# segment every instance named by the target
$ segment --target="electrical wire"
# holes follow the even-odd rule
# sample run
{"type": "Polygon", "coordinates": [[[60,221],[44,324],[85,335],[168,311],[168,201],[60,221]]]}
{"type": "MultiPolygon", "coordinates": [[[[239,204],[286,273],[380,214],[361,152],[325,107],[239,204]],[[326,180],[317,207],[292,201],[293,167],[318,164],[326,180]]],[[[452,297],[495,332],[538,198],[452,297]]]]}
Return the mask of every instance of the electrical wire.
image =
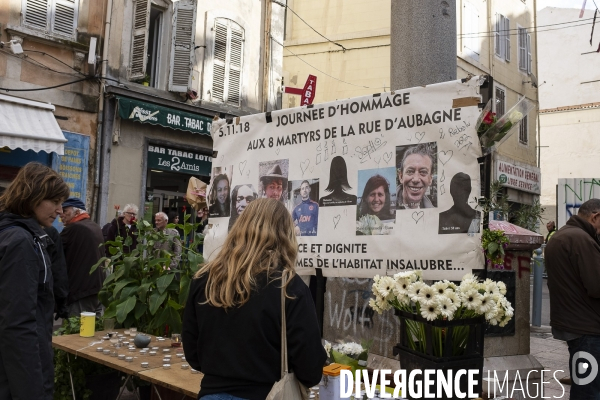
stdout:
{"type": "Polygon", "coordinates": [[[86,76],[82,72],[67,64],[61,60],[47,53],[41,51],[31,50],[24,50],[24,53],[38,53],[51,58],[60,63],[73,70],[81,75],[86,76]]]}
{"type": "MultiPolygon", "coordinates": [[[[536,32],[538,33],[557,30],[560,30],[574,27],[591,25],[593,23],[582,23],[584,24],[572,25],[563,27],[546,29],[542,30],[537,30],[529,28],[520,28],[522,29],[526,29],[527,33],[532,33],[536,32]]],[[[489,35],[466,34],[463,34],[462,38],[484,38],[495,37],[496,32],[491,30],[489,35]]],[[[503,36],[517,36],[521,33],[513,33],[503,34],[503,36]]]]}
{"type": "MultiPolygon", "coordinates": [[[[590,18],[586,19],[580,19],[572,21],[565,22],[552,24],[540,25],[532,27],[526,28],[519,28],[522,29],[536,29],[546,27],[576,23],[580,23],[586,21],[592,21],[593,19],[594,18],[590,18]]],[[[520,29],[518,28],[513,28],[511,29],[503,29],[498,31],[494,30],[492,31],[472,32],[474,33],[458,34],[457,36],[471,35],[484,34],[489,34],[497,32],[501,32],[514,31],[520,29]]]]}
{"type": "Polygon", "coordinates": [[[4,50],[0,50],[0,53],[13,57],[31,64],[49,71],[73,77],[76,77],[80,75],[78,75],[70,72],[58,71],[51,68],[34,59],[32,59],[28,57],[19,57],[19,56],[12,53],[4,50]]]}
{"type": "Polygon", "coordinates": [[[272,2],[284,7],[289,10],[298,18],[303,22],[316,33],[323,38],[329,42],[337,46],[341,47],[344,51],[347,50],[342,44],[333,41],[329,39],[319,32],[309,24],[292,9],[286,4],[281,3],[277,1],[273,0],[272,2]]]}
{"type": "Polygon", "coordinates": [[[39,91],[52,89],[80,82],[85,81],[90,79],[90,77],[86,77],[81,79],[61,84],[48,87],[37,88],[33,89],[16,89],[6,88],[0,87],[0,91],[13,92],[24,92],[39,91]]]}

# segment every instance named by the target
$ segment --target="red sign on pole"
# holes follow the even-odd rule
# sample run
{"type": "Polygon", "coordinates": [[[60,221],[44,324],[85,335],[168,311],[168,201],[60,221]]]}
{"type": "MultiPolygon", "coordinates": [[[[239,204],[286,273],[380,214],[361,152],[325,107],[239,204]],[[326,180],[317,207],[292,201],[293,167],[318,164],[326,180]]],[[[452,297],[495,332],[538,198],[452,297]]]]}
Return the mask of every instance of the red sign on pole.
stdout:
{"type": "Polygon", "coordinates": [[[303,89],[287,87],[285,87],[285,93],[299,95],[301,96],[301,105],[309,105],[313,103],[314,98],[316,90],[316,85],[317,77],[313,75],[309,75],[303,89]]]}

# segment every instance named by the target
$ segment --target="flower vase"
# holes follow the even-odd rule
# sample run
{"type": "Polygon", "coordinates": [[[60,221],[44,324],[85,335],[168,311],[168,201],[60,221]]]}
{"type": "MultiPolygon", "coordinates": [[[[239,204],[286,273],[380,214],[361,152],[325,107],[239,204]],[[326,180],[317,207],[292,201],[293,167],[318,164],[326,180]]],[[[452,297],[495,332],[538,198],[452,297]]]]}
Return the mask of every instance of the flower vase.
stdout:
{"type": "Polygon", "coordinates": [[[353,374],[357,370],[366,368],[366,365],[362,367],[359,363],[359,360],[354,359],[350,357],[335,350],[331,350],[332,357],[335,363],[350,366],[353,374]]]}
{"type": "MultiPolygon", "coordinates": [[[[393,349],[393,354],[399,356],[400,368],[405,369],[408,377],[412,370],[420,370],[431,369],[443,372],[447,376],[447,371],[452,371],[453,378],[458,370],[478,370],[475,392],[480,394],[482,389],[484,328],[485,320],[484,316],[474,318],[451,320],[439,320],[429,321],[419,315],[395,309],[395,314],[400,318],[400,333],[401,341],[393,349]],[[414,336],[411,332],[411,328],[416,326],[424,333],[423,342],[413,342],[414,336]],[[435,335],[439,335],[437,342],[435,335]]],[[[459,388],[464,392],[468,392],[468,374],[461,376],[459,388]]],[[[437,393],[437,380],[433,379],[434,383],[430,389],[430,393],[437,393]]],[[[447,397],[444,393],[439,399],[446,400],[453,399],[453,396],[447,397]]],[[[412,399],[407,392],[404,397],[412,399]]]]}

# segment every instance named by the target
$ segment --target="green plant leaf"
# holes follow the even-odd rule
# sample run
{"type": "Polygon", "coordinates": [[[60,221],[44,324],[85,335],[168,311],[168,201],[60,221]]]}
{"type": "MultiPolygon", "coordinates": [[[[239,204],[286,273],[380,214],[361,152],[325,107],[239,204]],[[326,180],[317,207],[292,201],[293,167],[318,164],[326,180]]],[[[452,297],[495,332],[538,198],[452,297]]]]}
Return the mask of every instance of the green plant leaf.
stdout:
{"type": "Polygon", "coordinates": [[[158,278],[156,283],[157,285],[158,292],[162,294],[165,290],[171,283],[176,275],[173,273],[168,273],[158,278]]]}
{"type": "Polygon", "coordinates": [[[162,312],[158,318],[156,323],[159,327],[167,323],[170,327],[172,332],[181,332],[181,328],[182,324],[181,322],[181,318],[178,312],[174,308],[167,306],[162,312]]]}
{"type": "Polygon", "coordinates": [[[122,289],[120,297],[122,299],[124,299],[128,297],[134,296],[137,292],[139,288],[138,286],[129,286],[122,289]]]}
{"type": "Polygon", "coordinates": [[[143,283],[137,290],[138,290],[138,297],[141,299],[145,300],[147,295],[148,290],[149,290],[152,283],[150,282],[145,282],[147,283],[143,283]]]}
{"type": "Polygon", "coordinates": [[[154,267],[157,265],[165,265],[168,261],[169,263],[169,258],[155,258],[148,262],[148,266],[150,267],[154,267]]]}
{"type": "Polygon", "coordinates": [[[115,273],[111,273],[111,274],[107,276],[103,283],[103,286],[107,286],[110,283],[115,280],[115,273]]]}
{"type": "Polygon", "coordinates": [[[110,299],[109,301],[110,294],[108,290],[107,291],[104,287],[99,291],[98,296],[98,297],[101,303],[106,307],[109,303],[110,299]]]}
{"type": "Polygon", "coordinates": [[[136,304],[135,311],[135,319],[138,320],[139,320],[142,315],[147,311],[148,307],[145,303],[141,302],[139,302],[136,304]]]}
{"type": "Polygon", "coordinates": [[[176,310],[179,310],[183,308],[184,307],[172,299],[169,299],[167,303],[169,306],[176,310]]]}
{"type": "Polygon", "coordinates": [[[121,290],[122,289],[128,285],[136,281],[134,278],[127,278],[120,281],[116,284],[113,292],[113,296],[116,298],[121,290]]]}
{"type": "Polygon", "coordinates": [[[124,257],[123,262],[124,274],[127,275],[128,275],[135,261],[137,261],[138,258],[137,257],[133,257],[129,256],[131,257],[124,257]]]}
{"type": "Polygon", "coordinates": [[[191,281],[189,276],[188,275],[184,275],[182,274],[180,279],[179,300],[179,304],[184,305],[186,303],[189,292],[190,287],[190,283],[191,281]]]}
{"type": "Polygon", "coordinates": [[[495,242],[490,242],[487,248],[488,253],[491,255],[495,254],[498,249],[498,244],[495,242]]]}
{"type": "Polygon", "coordinates": [[[136,297],[130,297],[116,307],[116,316],[117,320],[119,323],[123,323],[127,317],[128,313],[133,310],[135,306],[137,301],[136,297]]]}
{"type": "Polygon", "coordinates": [[[168,293],[159,294],[158,292],[154,292],[150,297],[149,302],[149,308],[151,315],[154,315],[159,308],[163,303],[168,293]]]}
{"type": "Polygon", "coordinates": [[[108,257],[102,257],[97,263],[92,266],[89,273],[91,275],[101,264],[102,266],[107,259],[108,261],[108,257]]]}

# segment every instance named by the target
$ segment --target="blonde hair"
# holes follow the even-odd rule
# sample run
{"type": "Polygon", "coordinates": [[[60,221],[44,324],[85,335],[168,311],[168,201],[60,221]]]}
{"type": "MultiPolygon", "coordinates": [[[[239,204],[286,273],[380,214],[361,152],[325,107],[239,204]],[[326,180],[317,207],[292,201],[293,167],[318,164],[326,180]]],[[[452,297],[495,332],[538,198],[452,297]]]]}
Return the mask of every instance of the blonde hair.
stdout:
{"type": "MultiPolygon", "coordinates": [[[[207,263],[197,272],[194,278],[199,278],[207,273],[208,277],[205,290],[206,303],[216,307],[229,308],[238,307],[244,304],[249,300],[251,293],[256,287],[256,277],[260,274],[266,272],[268,278],[281,267],[287,285],[295,274],[295,264],[298,250],[293,221],[291,215],[282,203],[274,199],[258,199],[249,204],[231,228],[223,246],[214,260],[207,263]]],[[[275,279],[280,279],[278,275],[275,279]]]]}

